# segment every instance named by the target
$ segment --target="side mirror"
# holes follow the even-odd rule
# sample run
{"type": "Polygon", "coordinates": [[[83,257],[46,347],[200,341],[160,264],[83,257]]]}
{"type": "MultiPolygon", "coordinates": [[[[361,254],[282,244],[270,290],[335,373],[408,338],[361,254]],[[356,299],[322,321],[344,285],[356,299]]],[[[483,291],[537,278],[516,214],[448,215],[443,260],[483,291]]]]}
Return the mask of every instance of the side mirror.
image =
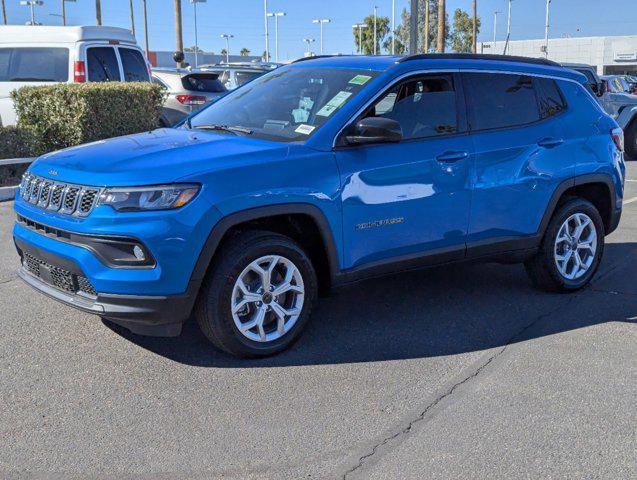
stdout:
{"type": "Polygon", "coordinates": [[[388,143],[401,141],[403,137],[401,126],[397,121],[381,117],[369,117],[360,120],[355,126],[351,127],[351,129],[345,137],[346,143],[352,145],[359,145],[377,143],[388,143]]]}

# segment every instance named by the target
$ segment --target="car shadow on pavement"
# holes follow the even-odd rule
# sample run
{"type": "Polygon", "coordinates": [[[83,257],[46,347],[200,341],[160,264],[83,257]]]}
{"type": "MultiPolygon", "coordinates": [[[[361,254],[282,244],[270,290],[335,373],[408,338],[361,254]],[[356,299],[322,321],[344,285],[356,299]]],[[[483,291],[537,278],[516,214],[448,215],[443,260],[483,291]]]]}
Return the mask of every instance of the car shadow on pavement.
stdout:
{"type": "Polygon", "coordinates": [[[192,318],[187,321],[180,336],[173,338],[143,337],[109,322],[104,322],[110,329],[139,346],[177,362],[195,366],[226,368],[272,367],[381,361],[451,355],[484,350],[516,342],[613,321],[631,321],[637,314],[637,243],[613,243],[606,246],[602,265],[591,286],[575,294],[551,294],[538,291],[531,286],[522,265],[464,264],[432,268],[364,281],[335,291],[332,296],[320,300],[311,320],[300,340],[289,349],[275,356],[259,360],[238,359],[217,350],[209,344],[192,318]]]}

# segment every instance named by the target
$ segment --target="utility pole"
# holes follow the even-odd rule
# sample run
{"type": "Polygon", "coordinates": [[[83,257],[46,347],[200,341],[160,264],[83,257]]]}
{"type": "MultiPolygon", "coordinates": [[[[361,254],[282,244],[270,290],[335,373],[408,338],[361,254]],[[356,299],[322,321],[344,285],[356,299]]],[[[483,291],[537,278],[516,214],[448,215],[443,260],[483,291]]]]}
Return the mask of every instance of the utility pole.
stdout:
{"type": "Polygon", "coordinates": [[[430,7],[429,0],[425,0],[425,28],[424,49],[424,53],[429,53],[430,47],[429,35],[430,25],[430,7]]]}
{"type": "Polygon", "coordinates": [[[446,9],[445,0],[439,0],[438,19],[438,32],[437,47],[439,53],[444,53],[445,49],[445,45],[446,35],[445,29],[446,9]]]}
{"type": "Polygon", "coordinates": [[[508,0],[508,7],[507,28],[507,34],[506,41],[503,54],[506,55],[510,38],[511,32],[511,16],[512,4],[512,0],[508,0]]]}
{"type": "Polygon", "coordinates": [[[475,55],[477,52],[477,0],[473,0],[473,10],[472,33],[472,50],[475,55]]]}
{"type": "Polygon", "coordinates": [[[373,55],[377,55],[377,6],[374,6],[373,13],[373,55]]]}
{"type": "MultiPolygon", "coordinates": [[[[176,43],[176,51],[182,53],[183,53],[183,44],[182,25],[181,4],[181,0],[174,0],[174,11],[175,21],[176,43]]],[[[178,63],[179,68],[183,66],[183,61],[178,63]]]]}
{"type": "Polygon", "coordinates": [[[101,5],[101,0],[95,0],[96,10],[96,24],[99,26],[103,25],[102,24],[101,5]]]}
{"type": "Polygon", "coordinates": [[[131,28],[131,32],[134,37],[135,35],[135,30],[134,15],[133,4],[133,0],[129,0],[130,18],[131,28]]]}
{"type": "Polygon", "coordinates": [[[358,23],[351,26],[355,29],[358,28],[358,53],[361,54],[363,53],[362,44],[362,28],[366,27],[366,24],[362,23],[358,23]]]}
{"type": "Polygon", "coordinates": [[[149,60],[149,42],[148,31],[147,10],[147,2],[146,0],[142,0],[143,8],[144,27],[145,43],[145,48],[147,60],[149,60]]]}
{"type": "Polygon", "coordinates": [[[409,50],[409,54],[413,55],[417,53],[418,37],[418,0],[410,0],[410,21],[409,50]]]}
{"type": "Polygon", "coordinates": [[[392,0],[392,10],[391,31],[391,54],[395,56],[395,0],[392,0]]]}
{"type": "Polygon", "coordinates": [[[551,0],[546,0],[546,13],[545,34],[545,42],[544,49],[545,57],[548,58],[548,49],[549,29],[550,25],[549,22],[550,10],[550,6],[551,0]]]}
{"type": "Polygon", "coordinates": [[[265,35],[265,59],[264,57],[265,62],[269,62],[270,61],[269,54],[269,43],[268,20],[268,7],[267,0],[264,0],[264,13],[265,35]]]}
{"type": "Polygon", "coordinates": [[[331,19],[315,19],[311,21],[313,22],[312,23],[321,25],[320,26],[320,52],[321,56],[324,52],[323,45],[323,27],[324,23],[330,23],[331,19]]]}
{"type": "Polygon", "coordinates": [[[277,62],[277,64],[279,60],[278,35],[278,18],[286,15],[286,13],[284,12],[276,12],[274,13],[268,13],[267,16],[269,17],[273,17],[275,22],[275,62],[277,62]]]}

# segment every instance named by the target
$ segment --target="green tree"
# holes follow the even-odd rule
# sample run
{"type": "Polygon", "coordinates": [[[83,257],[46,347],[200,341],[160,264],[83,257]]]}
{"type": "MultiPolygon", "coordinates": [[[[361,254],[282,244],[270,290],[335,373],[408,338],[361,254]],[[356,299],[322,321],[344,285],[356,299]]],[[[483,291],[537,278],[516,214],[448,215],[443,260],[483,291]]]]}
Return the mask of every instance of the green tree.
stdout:
{"type": "MultiPolygon", "coordinates": [[[[453,20],[452,45],[453,50],[458,53],[472,53],[473,47],[472,41],[473,29],[473,18],[466,12],[460,9],[455,9],[453,20]]],[[[481,24],[479,16],[476,22],[477,32],[479,32],[481,24]]]]}
{"type": "Polygon", "coordinates": [[[195,52],[195,51],[199,52],[203,52],[203,51],[200,47],[192,46],[193,47],[188,47],[184,48],[184,52],[195,52]]]}
{"type": "MultiPolygon", "coordinates": [[[[424,53],[425,39],[426,34],[429,40],[429,51],[435,51],[437,46],[438,0],[419,0],[418,37],[418,42],[417,51],[424,53]],[[425,32],[425,3],[429,1],[429,25],[428,32],[425,32]]],[[[404,46],[404,50],[406,51],[410,41],[410,12],[404,8],[401,15],[401,23],[396,29],[397,40],[404,46]]],[[[449,24],[448,15],[447,14],[445,20],[446,42],[451,41],[451,36],[449,24]]]]}
{"type": "Polygon", "coordinates": [[[244,48],[241,49],[240,54],[242,56],[249,56],[250,52],[250,50],[244,47],[244,48]]]}
{"type": "Polygon", "coordinates": [[[224,47],[220,52],[220,55],[225,56],[227,55],[227,51],[224,47]]]}
{"type": "Polygon", "coordinates": [[[269,55],[264,49],[264,52],[263,52],[261,57],[263,61],[266,61],[266,58],[270,58],[270,59],[272,58],[271,55],[269,55]]]}
{"type": "MultiPolygon", "coordinates": [[[[362,40],[362,50],[363,54],[370,55],[374,53],[374,18],[372,14],[364,19],[365,26],[362,30],[361,34],[362,40]]],[[[389,21],[389,17],[377,17],[377,26],[376,30],[377,34],[377,53],[381,53],[381,48],[387,48],[387,43],[386,38],[390,30],[389,21]]],[[[356,51],[359,51],[359,28],[353,28],[354,41],[356,49],[356,51]]]]}

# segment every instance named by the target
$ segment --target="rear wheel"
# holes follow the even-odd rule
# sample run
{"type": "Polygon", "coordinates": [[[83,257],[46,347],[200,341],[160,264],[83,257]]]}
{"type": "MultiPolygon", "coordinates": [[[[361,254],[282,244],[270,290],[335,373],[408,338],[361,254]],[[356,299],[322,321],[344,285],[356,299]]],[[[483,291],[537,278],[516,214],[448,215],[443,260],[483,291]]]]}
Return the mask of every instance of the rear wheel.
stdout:
{"type": "Polygon", "coordinates": [[[626,152],[631,159],[637,160],[637,118],[625,129],[625,146],[626,152]]]}
{"type": "Polygon", "coordinates": [[[214,345],[227,352],[241,357],[260,357],[274,354],[288,347],[297,339],[310,316],[311,309],[317,294],[316,274],[308,256],[293,240],[278,234],[267,232],[248,232],[240,235],[220,251],[218,257],[203,285],[195,312],[201,330],[214,345]]]}
{"type": "Polygon", "coordinates": [[[583,199],[572,199],[560,206],[551,219],[537,254],[525,263],[526,270],[535,286],[544,290],[558,292],[568,292],[577,290],[588,284],[598,268],[603,253],[604,243],[604,228],[602,220],[595,206],[583,199]]]}

